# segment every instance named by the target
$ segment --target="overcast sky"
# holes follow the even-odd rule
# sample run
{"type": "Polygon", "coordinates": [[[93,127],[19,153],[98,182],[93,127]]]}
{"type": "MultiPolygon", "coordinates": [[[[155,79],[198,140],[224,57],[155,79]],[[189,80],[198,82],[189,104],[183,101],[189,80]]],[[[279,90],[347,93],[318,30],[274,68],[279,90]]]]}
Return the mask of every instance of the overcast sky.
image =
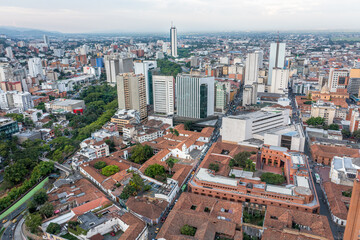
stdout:
{"type": "Polygon", "coordinates": [[[354,0],[221,0],[83,0],[0,0],[0,25],[31,28],[64,32],[68,33],[93,32],[168,32],[172,20],[180,32],[213,31],[249,31],[268,30],[272,31],[283,30],[360,30],[360,0],[354,0]]]}

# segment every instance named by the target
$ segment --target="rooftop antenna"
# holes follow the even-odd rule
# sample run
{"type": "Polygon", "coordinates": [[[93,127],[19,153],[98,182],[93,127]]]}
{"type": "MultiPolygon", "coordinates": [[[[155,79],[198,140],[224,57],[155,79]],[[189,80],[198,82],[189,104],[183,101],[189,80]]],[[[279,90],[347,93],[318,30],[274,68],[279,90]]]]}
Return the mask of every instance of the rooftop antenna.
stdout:
{"type": "Polygon", "coordinates": [[[171,21],[171,28],[173,28],[173,21],[171,21]]]}
{"type": "Polygon", "coordinates": [[[279,31],[277,31],[277,43],[279,43],[279,31]]]}

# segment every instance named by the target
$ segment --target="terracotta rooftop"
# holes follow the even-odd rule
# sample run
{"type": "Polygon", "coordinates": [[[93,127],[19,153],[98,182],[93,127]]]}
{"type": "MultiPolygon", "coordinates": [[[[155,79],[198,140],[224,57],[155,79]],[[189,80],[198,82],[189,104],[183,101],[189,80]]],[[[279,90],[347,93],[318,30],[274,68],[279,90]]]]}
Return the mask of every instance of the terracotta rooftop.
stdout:
{"type": "Polygon", "coordinates": [[[155,220],[155,219],[159,218],[166,208],[169,203],[167,201],[163,200],[150,200],[144,197],[131,197],[126,201],[126,206],[133,211],[149,219],[155,220]]]}
{"type": "Polygon", "coordinates": [[[352,190],[352,187],[348,186],[339,185],[331,182],[324,182],[323,184],[327,197],[330,207],[332,213],[339,218],[345,220],[347,219],[348,209],[346,206],[346,203],[350,204],[350,198],[349,198],[342,196],[342,192],[345,191],[352,190]]]}
{"type": "Polygon", "coordinates": [[[331,159],[335,156],[346,156],[355,158],[360,157],[360,150],[358,149],[349,148],[344,146],[332,146],[316,144],[312,144],[314,145],[311,145],[311,151],[313,155],[315,154],[319,156],[326,157],[331,159]]]}
{"type": "Polygon", "coordinates": [[[98,198],[82,205],[72,209],[72,212],[76,215],[78,216],[83,214],[94,209],[98,208],[111,203],[111,201],[104,197],[100,197],[102,198],[98,198]]]}
{"type": "Polygon", "coordinates": [[[314,240],[319,238],[317,237],[322,237],[326,239],[332,239],[332,234],[328,220],[326,216],[288,209],[272,206],[268,206],[264,221],[264,227],[275,231],[268,232],[269,236],[288,236],[289,234],[290,239],[313,239],[309,237],[314,234],[314,240]],[[300,230],[292,228],[294,223],[300,226],[300,230]],[[293,231],[293,234],[289,233],[293,231]],[[272,232],[275,235],[271,235],[272,232]]]}
{"type": "Polygon", "coordinates": [[[237,227],[241,223],[242,209],[242,205],[240,204],[228,201],[212,198],[205,196],[201,196],[190,193],[183,193],[180,197],[174,208],[169,215],[156,238],[175,239],[205,239],[215,239],[216,233],[220,233],[232,239],[242,239],[242,235],[241,228],[237,227]],[[181,235],[180,231],[181,227],[186,224],[197,228],[196,235],[192,237],[181,235]],[[219,219],[217,216],[224,217],[224,219],[219,219]]]}

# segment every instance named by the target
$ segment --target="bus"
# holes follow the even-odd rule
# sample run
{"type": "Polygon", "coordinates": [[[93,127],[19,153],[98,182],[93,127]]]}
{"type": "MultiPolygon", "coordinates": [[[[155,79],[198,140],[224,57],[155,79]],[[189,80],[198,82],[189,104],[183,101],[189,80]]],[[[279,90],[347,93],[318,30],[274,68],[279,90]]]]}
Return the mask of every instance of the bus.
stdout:
{"type": "Polygon", "coordinates": [[[320,181],[320,177],[318,173],[315,173],[315,175],[316,183],[320,183],[321,179],[320,181]]]}

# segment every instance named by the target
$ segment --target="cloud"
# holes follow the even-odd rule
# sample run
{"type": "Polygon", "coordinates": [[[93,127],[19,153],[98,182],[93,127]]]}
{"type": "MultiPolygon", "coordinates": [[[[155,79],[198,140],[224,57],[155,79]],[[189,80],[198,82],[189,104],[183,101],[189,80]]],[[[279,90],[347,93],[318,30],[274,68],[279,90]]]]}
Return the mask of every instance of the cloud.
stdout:
{"type": "Polygon", "coordinates": [[[0,24],[5,25],[34,28],[67,32],[99,32],[103,31],[142,32],[167,32],[172,20],[178,28],[179,33],[187,31],[275,30],[303,30],[328,29],[358,29],[360,5],[354,0],[347,0],[340,3],[334,0],[224,0],[114,0],[70,0],[64,0],[60,2],[35,0],[31,1],[21,0],[2,0],[0,4],[0,24]]]}

